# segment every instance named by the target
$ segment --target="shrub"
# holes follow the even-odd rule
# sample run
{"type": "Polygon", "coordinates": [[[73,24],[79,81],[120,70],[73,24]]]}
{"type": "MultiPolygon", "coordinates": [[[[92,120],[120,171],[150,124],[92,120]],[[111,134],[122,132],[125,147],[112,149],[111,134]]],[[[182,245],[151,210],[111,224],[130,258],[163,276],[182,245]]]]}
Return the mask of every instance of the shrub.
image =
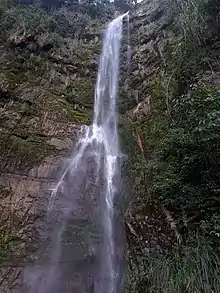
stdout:
{"type": "Polygon", "coordinates": [[[190,293],[211,293],[220,291],[220,283],[219,279],[220,269],[220,262],[219,255],[215,252],[210,244],[207,240],[193,235],[191,244],[189,242],[187,247],[182,247],[181,252],[176,248],[168,257],[162,256],[145,258],[142,266],[138,270],[135,266],[131,269],[127,267],[127,277],[125,285],[125,292],[146,293],[181,293],[185,292],[190,293]]]}

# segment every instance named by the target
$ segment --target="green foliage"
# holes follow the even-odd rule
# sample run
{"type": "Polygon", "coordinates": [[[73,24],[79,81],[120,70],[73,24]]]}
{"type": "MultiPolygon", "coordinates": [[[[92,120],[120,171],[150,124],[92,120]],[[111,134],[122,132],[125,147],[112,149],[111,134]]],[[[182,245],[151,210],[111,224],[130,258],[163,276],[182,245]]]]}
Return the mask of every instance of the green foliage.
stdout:
{"type": "Polygon", "coordinates": [[[181,293],[185,292],[190,293],[211,293],[215,292],[216,293],[220,291],[220,283],[219,279],[220,271],[220,259],[218,254],[213,249],[209,242],[205,239],[198,238],[193,234],[193,242],[189,243],[187,247],[182,247],[180,252],[177,248],[168,256],[157,256],[145,258],[142,265],[138,270],[135,266],[131,268],[127,267],[127,271],[125,283],[125,292],[140,293],[181,293]]]}
{"type": "Polygon", "coordinates": [[[9,35],[12,31],[19,33],[27,34],[34,31],[38,30],[38,31],[52,26],[53,18],[43,10],[33,6],[15,5],[10,6],[1,6],[0,22],[1,26],[1,36],[3,33],[9,35]]]}
{"type": "Polygon", "coordinates": [[[68,86],[67,91],[67,101],[71,103],[76,104],[82,105],[85,107],[91,107],[92,109],[93,97],[93,85],[91,81],[92,80],[82,79],[78,81],[76,80],[74,83],[74,85],[68,86]]]}
{"type": "Polygon", "coordinates": [[[4,229],[0,239],[0,262],[3,261],[9,257],[12,250],[15,248],[16,244],[13,240],[12,234],[8,231],[4,229]]]}
{"type": "Polygon", "coordinates": [[[92,27],[93,21],[90,15],[88,15],[86,11],[83,13],[79,11],[74,11],[64,7],[51,12],[47,12],[38,6],[36,5],[6,5],[0,4],[0,13],[1,37],[8,38],[16,37],[17,36],[25,38],[28,34],[41,33],[47,33],[47,38],[51,39],[51,35],[55,34],[55,33],[63,37],[73,37],[73,35],[78,35],[80,38],[80,35],[83,31],[85,34],[85,29],[88,28],[88,22],[92,27]]]}
{"type": "MultiPolygon", "coordinates": [[[[164,71],[155,74],[152,80],[153,86],[153,92],[151,98],[151,116],[144,121],[123,122],[121,134],[123,148],[130,157],[125,167],[133,186],[133,193],[132,210],[133,214],[151,217],[149,207],[155,207],[161,211],[165,208],[172,216],[172,224],[180,237],[181,246],[171,247],[162,255],[152,255],[151,251],[144,256],[143,248],[137,264],[129,263],[130,268],[127,264],[126,273],[125,292],[150,293],[193,293],[198,292],[211,293],[220,291],[219,274],[220,276],[219,255],[220,217],[220,119],[220,91],[218,87],[198,80],[199,73],[212,69],[212,63],[216,64],[216,52],[213,48],[219,31],[219,18],[218,13],[219,5],[216,1],[204,0],[186,0],[182,1],[172,1],[168,9],[173,22],[173,31],[164,51],[163,59],[164,71]],[[212,30],[207,26],[212,22],[212,30]]],[[[145,248],[149,244],[141,243],[145,248]]],[[[129,252],[134,251],[129,246],[129,252]]]]}
{"type": "Polygon", "coordinates": [[[220,134],[219,130],[220,100],[220,93],[217,87],[210,85],[200,84],[196,82],[197,73],[211,67],[211,63],[215,60],[215,52],[211,50],[210,42],[215,36],[216,30],[210,31],[208,24],[211,20],[214,27],[218,28],[218,22],[215,18],[218,8],[217,3],[209,0],[188,0],[180,1],[176,0],[166,8],[173,20],[173,36],[165,48],[164,53],[164,71],[160,73],[154,78],[151,111],[151,117],[145,121],[134,123],[132,121],[128,131],[123,125],[125,132],[122,136],[122,142],[129,157],[127,168],[136,187],[135,190],[134,205],[137,211],[144,214],[148,205],[164,206],[173,213],[178,227],[182,231],[186,225],[188,229],[199,228],[201,232],[219,236],[219,221],[220,217],[219,206],[220,168],[220,134]],[[141,137],[144,153],[138,141],[141,137]],[[132,135],[127,133],[132,130],[132,135]]]}
{"type": "Polygon", "coordinates": [[[75,11],[68,10],[68,8],[62,7],[62,8],[53,12],[53,16],[54,22],[50,24],[51,29],[52,29],[62,36],[72,38],[75,34],[80,36],[80,33],[87,27],[88,23],[88,21],[92,22],[92,20],[90,16],[85,12],[84,14],[79,12],[75,11]]]}
{"type": "Polygon", "coordinates": [[[172,101],[173,117],[173,121],[170,126],[170,129],[162,143],[162,147],[157,154],[165,165],[167,166],[155,181],[154,193],[159,196],[159,200],[165,204],[174,206],[189,211],[199,211],[205,218],[209,218],[213,212],[218,211],[218,198],[220,182],[220,170],[219,166],[220,158],[220,133],[219,128],[220,94],[219,90],[211,86],[201,86],[194,90],[189,94],[178,98],[172,101]]]}
{"type": "MultiPolygon", "coordinates": [[[[136,131],[142,132],[142,137],[145,148],[145,152],[144,157],[136,146],[131,148],[132,156],[128,168],[133,179],[138,177],[139,185],[137,189],[136,200],[136,209],[144,211],[149,204],[164,206],[178,215],[177,221],[181,230],[184,221],[189,225],[192,220],[199,224],[202,219],[202,231],[217,236],[219,232],[219,221],[220,217],[219,208],[220,166],[220,132],[219,124],[220,102],[220,91],[213,86],[206,86],[202,85],[194,89],[186,95],[179,96],[171,101],[172,120],[157,116],[158,109],[155,105],[154,115],[150,121],[143,125],[143,123],[136,131]],[[179,216],[184,211],[186,220],[179,216]],[[216,222],[216,228],[213,227],[216,222]],[[206,224],[210,221],[210,225],[206,224]]],[[[133,143],[131,139],[130,145],[134,144],[135,138],[133,136],[133,143]]]]}
{"type": "Polygon", "coordinates": [[[113,2],[108,0],[96,1],[98,0],[88,0],[84,1],[72,0],[21,0],[0,0],[0,17],[2,11],[1,6],[5,5],[10,6],[21,4],[23,6],[35,7],[35,8],[39,9],[39,8],[46,12],[55,12],[59,10],[63,10],[69,11],[73,16],[73,11],[75,15],[79,13],[81,16],[84,14],[88,17],[90,17],[97,20],[98,18],[102,17],[102,19],[107,19],[111,18],[115,11],[118,10],[121,12],[125,12],[129,10],[133,7],[135,1],[127,0],[118,0],[113,2]]]}
{"type": "Polygon", "coordinates": [[[29,136],[28,135],[23,137],[22,133],[14,135],[12,134],[1,133],[0,146],[2,151],[0,156],[1,164],[1,170],[8,172],[16,172],[17,170],[25,172],[25,173],[35,166],[40,164],[45,158],[51,154],[56,154],[56,149],[45,142],[45,140],[40,137],[34,136],[35,135],[29,136]]]}
{"type": "Polygon", "coordinates": [[[5,187],[4,185],[0,184],[0,236],[0,262],[8,258],[17,245],[18,243],[13,237],[13,233],[16,229],[18,224],[18,219],[10,212],[6,214],[5,212],[4,199],[8,198],[9,199],[10,198],[12,194],[10,189],[5,187]]]}
{"type": "Polygon", "coordinates": [[[164,0],[168,1],[167,14],[172,16],[173,21],[172,28],[173,32],[173,36],[170,41],[166,46],[165,51],[165,58],[166,72],[164,80],[167,79],[167,91],[169,95],[181,94],[184,93],[190,84],[195,81],[196,75],[200,70],[210,69],[212,61],[216,59],[216,54],[214,51],[210,54],[213,39],[219,34],[219,24],[218,17],[214,15],[218,13],[218,5],[213,0],[187,0],[181,1],[177,0],[169,2],[171,0],[164,0]],[[210,22],[212,25],[212,29],[210,29],[210,22]]]}

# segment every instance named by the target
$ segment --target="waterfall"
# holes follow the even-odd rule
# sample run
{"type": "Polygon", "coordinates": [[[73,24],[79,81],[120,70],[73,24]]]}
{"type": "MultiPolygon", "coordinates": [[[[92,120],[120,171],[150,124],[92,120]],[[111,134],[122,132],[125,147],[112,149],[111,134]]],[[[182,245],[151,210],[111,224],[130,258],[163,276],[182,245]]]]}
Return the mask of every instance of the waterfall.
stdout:
{"type": "Polygon", "coordinates": [[[102,256],[103,260],[102,263],[103,267],[101,272],[105,271],[106,275],[106,279],[100,281],[100,287],[96,293],[117,293],[117,279],[120,273],[117,268],[118,264],[115,259],[116,253],[114,223],[114,210],[115,196],[117,192],[118,182],[120,176],[119,163],[120,152],[118,140],[116,108],[116,103],[118,83],[119,67],[119,60],[120,46],[122,34],[122,22],[125,15],[122,15],[111,22],[108,27],[105,34],[96,87],[95,94],[94,116],[93,125],[92,124],[94,139],[103,147],[103,151],[96,152],[97,162],[100,162],[102,157],[104,158],[104,179],[105,183],[104,192],[103,214],[104,238],[104,247],[102,256]]]}
{"type": "Polygon", "coordinates": [[[123,258],[123,246],[116,233],[123,233],[118,230],[118,225],[115,204],[120,182],[120,160],[121,154],[118,139],[116,105],[120,59],[120,48],[124,17],[129,15],[125,14],[113,20],[108,26],[105,32],[95,92],[93,125],[82,127],[82,131],[74,149],[72,156],[68,162],[51,194],[48,209],[48,218],[54,227],[50,242],[48,266],[43,270],[39,267],[32,270],[30,292],[44,293],[73,292],[71,285],[72,270],[79,269],[74,263],[83,249],[75,250],[71,245],[67,246],[64,240],[68,224],[75,219],[79,221],[93,220],[97,225],[101,236],[97,243],[88,243],[89,247],[93,252],[97,260],[90,270],[91,286],[83,291],[79,288],[79,292],[100,293],[117,293],[121,291],[123,258]],[[67,256],[66,266],[60,262],[67,256]]]}

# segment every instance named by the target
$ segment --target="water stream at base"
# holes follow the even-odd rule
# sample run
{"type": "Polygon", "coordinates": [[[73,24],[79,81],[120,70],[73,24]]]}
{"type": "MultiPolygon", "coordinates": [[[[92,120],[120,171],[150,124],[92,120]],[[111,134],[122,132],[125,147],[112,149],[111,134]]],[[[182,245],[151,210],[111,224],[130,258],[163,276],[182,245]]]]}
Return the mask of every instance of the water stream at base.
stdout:
{"type": "MultiPolygon", "coordinates": [[[[94,114],[92,126],[82,127],[82,133],[75,146],[73,154],[55,187],[53,188],[48,207],[48,218],[52,222],[51,245],[49,252],[49,256],[48,264],[43,270],[39,267],[29,271],[29,280],[31,274],[31,279],[28,293],[66,293],[75,292],[71,286],[71,282],[69,277],[66,285],[62,284],[69,273],[70,265],[66,271],[59,263],[67,255],[68,262],[71,262],[71,256],[78,253],[70,246],[63,254],[63,244],[62,240],[68,224],[71,219],[77,218],[83,220],[90,218],[94,218],[94,214],[99,224],[99,228],[101,236],[99,243],[96,247],[95,253],[98,260],[92,270],[92,277],[91,286],[84,292],[97,293],[120,293],[122,283],[123,253],[123,243],[121,237],[122,231],[118,230],[117,213],[115,205],[115,200],[119,192],[120,178],[120,160],[121,154],[118,139],[116,105],[120,57],[120,46],[122,37],[123,23],[123,19],[129,15],[125,14],[116,18],[109,24],[105,33],[95,92],[94,114]],[[85,206],[86,201],[88,206],[86,210],[85,206]]],[[[90,249],[93,247],[90,243],[90,249]]]]}

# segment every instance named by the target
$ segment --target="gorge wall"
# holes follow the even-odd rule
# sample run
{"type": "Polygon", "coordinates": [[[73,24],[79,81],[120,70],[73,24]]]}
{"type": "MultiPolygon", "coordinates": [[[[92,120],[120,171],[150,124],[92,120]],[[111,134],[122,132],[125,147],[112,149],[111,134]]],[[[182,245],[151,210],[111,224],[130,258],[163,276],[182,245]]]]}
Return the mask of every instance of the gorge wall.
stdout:
{"type": "Polygon", "coordinates": [[[0,62],[1,66],[0,81],[0,143],[1,149],[0,162],[0,192],[1,218],[0,258],[1,262],[0,279],[1,292],[15,292],[22,281],[22,275],[23,267],[35,258],[38,248],[38,239],[43,227],[42,220],[46,212],[46,208],[51,191],[57,179],[57,173],[72,149],[76,135],[82,124],[90,123],[93,101],[93,92],[98,64],[98,56],[100,49],[100,37],[105,22],[94,21],[90,16],[79,13],[70,13],[64,8],[49,14],[37,7],[22,5],[7,4],[0,7],[1,37],[0,49],[1,55],[0,62]]]}
{"type": "MultiPolygon", "coordinates": [[[[172,268],[178,263],[185,269],[182,260],[191,269],[185,254],[195,260],[194,248],[209,240],[212,251],[218,246],[219,228],[219,136],[219,45],[220,21],[218,1],[194,1],[144,0],[130,11],[130,34],[131,58],[130,67],[122,65],[127,71],[122,76],[119,99],[120,121],[119,129],[123,152],[128,155],[123,171],[124,178],[129,186],[122,194],[128,202],[125,212],[125,225],[127,237],[127,258],[125,292],[162,292],[166,293],[193,292],[195,287],[203,291],[196,281],[191,282],[192,274],[185,274],[185,279],[175,279],[176,271],[172,268]],[[162,277],[155,280],[157,273],[162,277]]],[[[0,163],[0,203],[1,207],[0,272],[1,293],[16,292],[22,279],[23,262],[30,262],[36,257],[38,236],[42,230],[41,221],[45,213],[45,206],[61,164],[69,155],[80,125],[89,123],[91,118],[94,85],[96,77],[101,34],[106,22],[114,17],[112,13],[102,18],[97,18],[64,8],[49,13],[38,7],[7,4],[0,5],[1,40],[0,45],[0,64],[2,69],[0,75],[0,163]]],[[[207,260],[210,277],[204,292],[213,292],[213,280],[219,271],[210,269],[207,260]]],[[[127,60],[127,46],[123,46],[122,61],[127,60]]],[[[201,274],[195,277],[199,280],[205,277],[201,274]]]]}

